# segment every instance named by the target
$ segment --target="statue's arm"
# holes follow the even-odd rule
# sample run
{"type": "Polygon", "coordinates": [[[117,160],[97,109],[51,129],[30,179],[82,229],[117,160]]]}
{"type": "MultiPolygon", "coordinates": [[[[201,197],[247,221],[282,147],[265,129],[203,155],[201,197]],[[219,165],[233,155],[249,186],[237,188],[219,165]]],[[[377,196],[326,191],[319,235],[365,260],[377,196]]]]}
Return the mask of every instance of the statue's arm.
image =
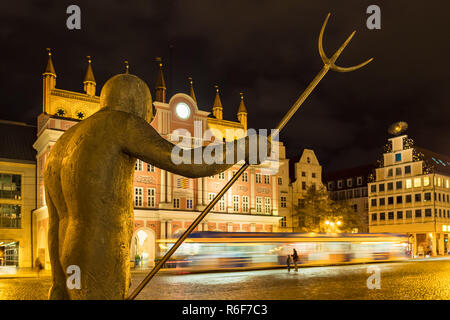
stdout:
{"type": "Polygon", "coordinates": [[[122,150],[126,153],[162,169],[191,178],[195,178],[214,175],[226,170],[239,161],[248,159],[248,139],[243,139],[240,141],[231,142],[221,145],[223,151],[220,156],[222,159],[222,164],[218,164],[214,163],[210,164],[203,163],[203,157],[201,157],[202,163],[195,163],[195,154],[199,154],[203,155],[206,147],[202,147],[191,149],[190,155],[190,159],[184,158],[184,163],[180,163],[180,159],[176,157],[181,153],[179,148],[174,152],[175,158],[175,162],[172,154],[176,146],[159,135],[155,129],[142,119],[137,117],[131,116],[127,121],[126,130],[120,134],[124,137],[122,150]],[[239,148],[244,149],[243,152],[237,152],[239,148]]]}

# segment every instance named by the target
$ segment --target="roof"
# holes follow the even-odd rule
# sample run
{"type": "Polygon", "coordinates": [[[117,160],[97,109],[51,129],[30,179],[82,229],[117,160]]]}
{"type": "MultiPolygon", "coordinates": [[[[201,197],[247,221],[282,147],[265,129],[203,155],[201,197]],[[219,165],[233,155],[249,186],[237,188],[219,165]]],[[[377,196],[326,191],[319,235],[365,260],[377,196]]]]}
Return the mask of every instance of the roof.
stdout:
{"type": "Polygon", "coordinates": [[[323,174],[323,179],[321,179],[325,182],[332,181],[349,178],[361,176],[366,177],[374,171],[376,167],[375,164],[367,164],[369,165],[365,165],[344,169],[340,170],[331,172],[327,172],[323,174]]]}
{"type": "Polygon", "coordinates": [[[435,173],[438,173],[446,175],[450,175],[450,157],[442,154],[437,153],[427,149],[417,146],[413,146],[414,149],[424,155],[424,159],[427,163],[433,167],[435,173]]]}
{"type": "Polygon", "coordinates": [[[7,160],[15,160],[21,162],[36,162],[36,152],[32,146],[36,139],[37,127],[23,123],[10,121],[0,120],[0,159],[7,160]]]}

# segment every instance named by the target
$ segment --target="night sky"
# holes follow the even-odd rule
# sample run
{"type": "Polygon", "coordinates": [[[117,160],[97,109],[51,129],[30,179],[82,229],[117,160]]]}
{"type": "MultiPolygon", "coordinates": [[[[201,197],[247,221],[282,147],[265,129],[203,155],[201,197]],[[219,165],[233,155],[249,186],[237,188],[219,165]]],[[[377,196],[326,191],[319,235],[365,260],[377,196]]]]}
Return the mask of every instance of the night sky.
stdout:
{"type": "Polygon", "coordinates": [[[58,88],[82,92],[82,83],[87,64],[85,56],[91,54],[98,92],[108,78],[124,71],[123,60],[129,60],[131,72],[146,81],[154,94],[157,66],[153,58],[162,55],[169,93],[188,92],[187,77],[193,76],[199,109],[210,111],[214,96],[214,83],[220,87],[225,119],[236,120],[240,91],[244,91],[250,128],[273,128],[323,66],[317,50],[317,40],[321,25],[328,12],[332,13],[325,32],[324,47],[329,57],[355,28],[357,33],[336,63],[342,66],[355,65],[371,57],[376,59],[363,69],[349,73],[329,72],[280,135],[290,157],[298,155],[304,147],[314,149],[325,171],[372,163],[381,156],[382,148],[389,136],[387,129],[391,123],[402,120],[409,124],[408,134],[421,146],[450,156],[449,102],[449,57],[450,3],[446,1],[338,1],[334,0],[294,1],[193,0],[183,1],[92,1],[2,1],[0,5],[1,73],[0,86],[1,104],[0,119],[19,121],[35,124],[37,115],[42,111],[42,76],[47,60],[46,47],[52,48],[58,88]],[[66,25],[66,7],[76,3],[81,9],[81,30],[67,30],[66,25]],[[366,26],[366,9],[372,3],[381,7],[381,30],[369,30],[366,26]]]}

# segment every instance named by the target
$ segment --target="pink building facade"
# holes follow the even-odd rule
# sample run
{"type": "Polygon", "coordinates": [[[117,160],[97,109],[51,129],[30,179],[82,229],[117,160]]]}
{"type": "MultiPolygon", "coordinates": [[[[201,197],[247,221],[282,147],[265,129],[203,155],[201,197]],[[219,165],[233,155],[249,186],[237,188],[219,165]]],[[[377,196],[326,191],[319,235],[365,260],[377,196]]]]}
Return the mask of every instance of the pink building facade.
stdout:
{"type": "MultiPolygon", "coordinates": [[[[138,254],[143,266],[151,267],[161,252],[157,240],[178,237],[193,221],[239,168],[239,164],[216,176],[193,179],[186,178],[158,168],[137,159],[135,168],[134,185],[134,207],[134,229],[130,257],[133,262],[138,254]]],[[[278,208],[281,189],[289,184],[288,176],[282,177],[275,168],[280,163],[284,164],[285,153],[283,144],[279,143],[269,160],[258,166],[250,166],[196,229],[196,231],[251,232],[270,232],[278,230],[279,223],[278,208]]],[[[34,214],[37,239],[36,254],[45,262],[46,268],[50,268],[47,244],[48,213],[45,201],[45,188],[43,177],[46,161],[53,145],[66,130],[99,110],[99,97],[95,95],[95,83],[90,60],[84,83],[85,93],[67,91],[56,88],[56,74],[49,54],[49,62],[43,76],[43,112],[38,118],[38,130],[37,139],[33,146],[37,152],[37,188],[38,208],[34,214]]],[[[222,120],[222,107],[218,90],[211,112],[198,109],[191,81],[190,94],[180,93],[175,94],[166,101],[164,80],[161,67],[153,98],[157,113],[151,124],[164,138],[176,144],[183,139],[191,147],[206,145],[215,139],[228,140],[243,137],[247,128],[247,113],[242,95],[238,113],[238,121],[222,120]],[[234,133],[232,137],[224,137],[227,129],[234,133]],[[209,129],[214,138],[204,135],[209,129]]]]}

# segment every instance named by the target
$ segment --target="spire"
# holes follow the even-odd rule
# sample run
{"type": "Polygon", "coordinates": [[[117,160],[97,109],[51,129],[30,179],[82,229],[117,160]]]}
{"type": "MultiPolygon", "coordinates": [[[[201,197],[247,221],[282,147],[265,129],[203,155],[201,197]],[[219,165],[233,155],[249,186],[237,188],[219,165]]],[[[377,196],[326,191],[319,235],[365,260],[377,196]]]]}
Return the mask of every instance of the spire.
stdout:
{"type": "Polygon", "coordinates": [[[84,91],[89,95],[95,95],[96,85],[95,77],[94,76],[92,67],[91,62],[91,57],[89,56],[85,57],[88,59],[88,66],[83,83],[84,85],[84,91]]]}
{"type": "Polygon", "coordinates": [[[161,102],[165,103],[166,101],[166,88],[163,71],[162,70],[162,66],[163,66],[161,57],[157,57],[155,60],[158,62],[159,68],[155,87],[156,91],[155,100],[161,102]]]}
{"type": "Polygon", "coordinates": [[[129,74],[129,64],[128,60],[125,60],[124,62],[126,70],[125,69],[125,74],[129,74]]]}
{"type": "Polygon", "coordinates": [[[247,131],[247,110],[244,103],[244,96],[243,92],[240,92],[240,97],[241,99],[237,114],[238,121],[243,125],[244,129],[244,131],[247,131]]]}
{"type": "Polygon", "coordinates": [[[56,73],[54,68],[51,56],[51,50],[50,48],[46,48],[46,49],[48,53],[48,62],[45,70],[43,74],[48,74],[52,75],[56,77],[56,73]]]}
{"type": "Polygon", "coordinates": [[[193,81],[192,77],[189,77],[188,80],[189,80],[190,88],[190,95],[195,102],[196,104],[197,102],[193,86],[193,81]]]}
{"type": "Polygon", "coordinates": [[[223,108],[219,93],[219,89],[217,85],[215,85],[216,93],[213,105],[213,113],[214,117],[221,120],[222,118],[223,120],[223,108]]]}
{"type": "Polygon", "coordinates": [[[238,110],[238,116],[240,113],[244,113],[247,114],[247,110],[244,103],[244,96],[243,92],[240,92],[240,95],[241,99],[240,104],[238,110]]]}

